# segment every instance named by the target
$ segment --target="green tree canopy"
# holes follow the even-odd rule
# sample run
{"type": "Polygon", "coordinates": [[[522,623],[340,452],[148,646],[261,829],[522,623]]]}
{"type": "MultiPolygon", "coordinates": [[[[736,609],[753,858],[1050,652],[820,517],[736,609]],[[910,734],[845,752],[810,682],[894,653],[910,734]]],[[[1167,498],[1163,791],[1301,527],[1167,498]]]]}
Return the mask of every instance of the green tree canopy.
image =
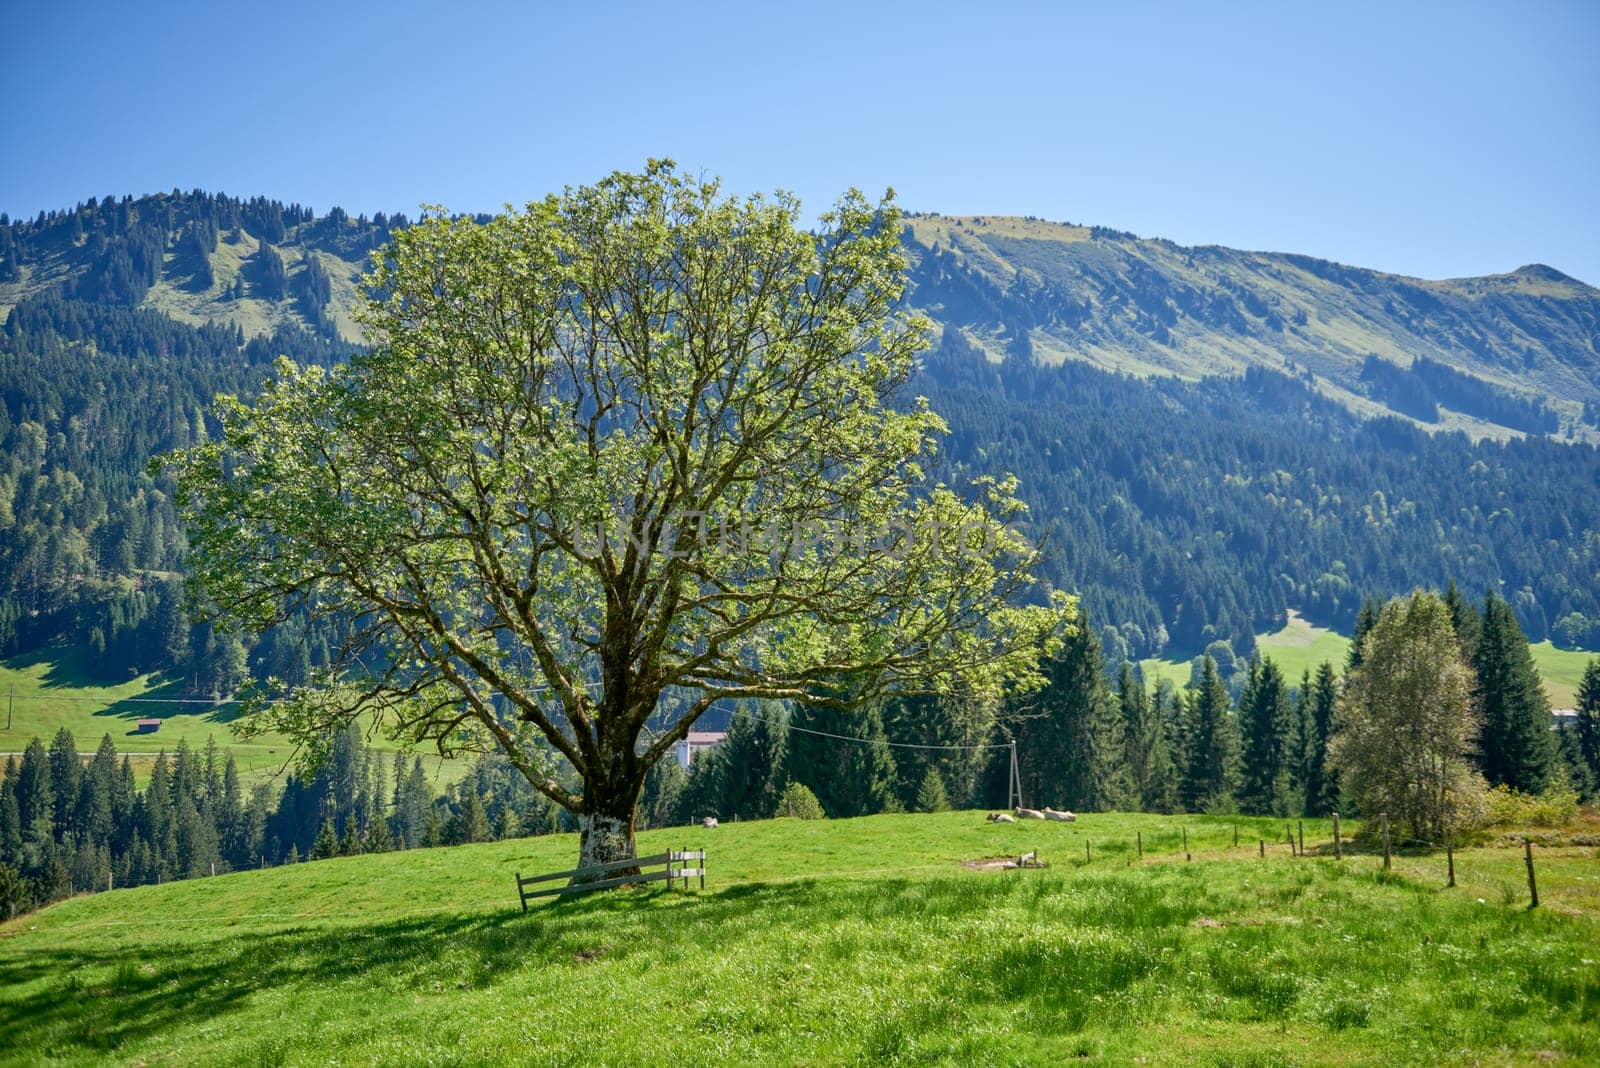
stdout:
{"type": "Polygon", "coordinates": [[[1438,841],[1464,823],[1486,787],[1468,760],[1479,721],[1472,699],[1474,679],[1451,625],[1449,608],[1438,595],[1421,591],[1385,604],[1363,638],[1358,662],[1347,674],[1338,702],[1337,729],[1330,742],[1329,764],[1339,772],[1341,787],[1367,817],[1385,812],[1416,836],[1438,841]]]}
{"type": "Polygon", "coordinates": [[[393,237],[370,276],[363,322],[374,348],[332,371],[281,363],[254,406],[221,398],[222,436],[173,457],[198,582],[226,623],[260,629],[299,611],[348,622],[346,645],[298,700],[272,707],[266,721],[310,742],[367,710],[412,740],[433,739],[446,748],[499,747],[542,793],[579,815],[585,860],[632,856],[632,814],[643,776],[717,699],[767,697],[836,708],[897,691],[962,687],[979,695],[1038,682],[1037,659],[1069,617],[1066,603],[1023,605],[1038,555],[1008,522],[1023,514],[1011,481],[986,481],[971,495],[934,483],[924,471],[944,424],[922,401],[898,402],[927,328],[905,309],[898,210],[850,192],[808,232],[793,197],[735,199],[661,161],[639,174],[618,174],[483,221],[435,213],[393,237]],[[667,691],[687,694],[666,729],[642,733],[667,691]],[[566,788],[542,757],[552,751],[571,764],[583,786],[566,788]]]}

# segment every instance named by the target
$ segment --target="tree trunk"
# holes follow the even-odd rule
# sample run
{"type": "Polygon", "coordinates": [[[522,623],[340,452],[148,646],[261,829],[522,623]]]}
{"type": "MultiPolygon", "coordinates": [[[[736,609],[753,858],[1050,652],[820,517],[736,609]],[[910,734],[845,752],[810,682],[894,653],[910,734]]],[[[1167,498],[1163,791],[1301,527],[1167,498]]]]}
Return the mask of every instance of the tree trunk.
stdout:
{"type": "MultiPolygon", "coordinates": [[[[642,784],[642,779],[619,782],[589,782],[584,785],[583,809],[578,815],[580,830],[579,868],[636,857],[634,818],[636,803],[642,784]]],[[[640,874],[638,867],[630,867],[588,877],[573,877],[572,884],[640,874]]]]}

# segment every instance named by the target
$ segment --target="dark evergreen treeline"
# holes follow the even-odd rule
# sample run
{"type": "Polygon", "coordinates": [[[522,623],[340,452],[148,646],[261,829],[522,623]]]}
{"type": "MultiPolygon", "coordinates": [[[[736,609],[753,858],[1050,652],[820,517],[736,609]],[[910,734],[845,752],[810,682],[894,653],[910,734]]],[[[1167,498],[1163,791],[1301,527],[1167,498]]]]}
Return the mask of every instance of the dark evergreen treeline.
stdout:
{"type": "Polygon", "coordinates": [[[500,756],[484,757],[463,780],[437,793],[419,758],[371,750],[354,726],[337,734],[320,769],[310,777],[290,776],[281,790],[264,782],[244,791],[231,755],[221,758],[213,742],[200,752],[181,742],[175,753],[158,755],[145,789],[138,789],[129,757],[118,755],[109,734],[86,762],[78,752],[71,734],[61,729],[48,748],[36,737],[20,758],[8,757],[0,781],[0,920],[74,893],[173,880],[332,856],[484,841],[571,829],[563,815],[500,756]]]}
{"type": "MultiPolygon", "coordinates": [[[[1096,629],[1083,626],[1047,665],[1044,689],[1002,710],[956,699],[903,698],[847,711],[741,707],[733,714],[726,743],[699,756],[687,775],[673,763],[652,770],[639,811],[646,822],[662,826],[716,815],[720,819],[770,818],[790,782],[807,787],[830,817],[1006,805],[1010,742],[1016,744],[1022,793],[1027,804],[1087,811],[1201,812],[1280,816],[1358,814],[1327,762],[1328,742],[1337,730],[1339,680],[1331,663],[1296,679],[1286,678],[1271,660],[1255,655],[1236,669],[1233,689],[1213,656],[1201,655],[1189,685],[1181,692],[1165,679],[1147,687],[1127,661],[1111,670],[1096,629]]],[[[1489,783],[1532,794],[1567,785],[1584,797],[1600,795],[1600,658],[1591,665],[1580,698],[1579,722],[1570,729],[1551,731],[1551,713],[1524,636],[1507,601],[1492,595],[1476,608],[1451,585],[1447,598],[1465,657],[1479,681],[1475,698],[1485,716],[1475,761],[1489,783]]],[[[1377,601],[1368,600],[1359,613],[1350,667],[1360,660],[1360,638],[1377,619],[1377,601]]]]}
{"type": "Polygon", "coordinates": [[[1402,368],[1375,355],[1369,355],[1364,362],[1360,377],[1375,397],[1392,407],[1425,422],[1439,422],[1441,406],[1484,420],[1532,434],[1555,434],[1559,429],[1559,416],[1541,402],[1517,396],[1427,357],[1417,358],[1409,368],[1402,368]]]}
{"type": "Polygon", "coordinates": [[[954,480],[980,472],[1014,471],[1031,506],[1032,532],[1048,549],[1048,574],[1058,587],[1079,591],[1091,616],[1107,622],[1108,655],[1113,662],[1163,653],[1190,656],[1223,639],[1247,654],[1255,633],[1283,626],[1288,608],[1347,633],[1364,598],[1457,580],[1470,590],[1502,590],[1531,638],[1591,641],[1600,617],[1600,589],[1593,584],[1600,548],[1590,532],[1600,528],[1600,449],[1540,439],[1475,443],[1461,434],[1430,434],[1396,419],[1362,421],[1292,377],[1265,371],[1195,383],[1112,375],[1074,361],[1050,368],[1014,360],[989,364],[957,330],[947,330],[914,386],[950,424],[943,475],[954,480]]]}

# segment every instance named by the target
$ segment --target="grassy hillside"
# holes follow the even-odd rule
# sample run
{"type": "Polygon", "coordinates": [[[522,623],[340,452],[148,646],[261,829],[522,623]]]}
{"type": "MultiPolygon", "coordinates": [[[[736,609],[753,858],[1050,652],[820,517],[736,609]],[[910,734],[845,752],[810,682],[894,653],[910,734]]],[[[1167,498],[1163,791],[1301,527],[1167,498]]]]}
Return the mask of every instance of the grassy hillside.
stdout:
{"type": "MultiPolygon", "coordinates": [[[[176,688],[163,685],[160,676],[145,675],[111,687],[90,682],[83,662],[86,650],[53,648],[42,653],[0,662],[0,701],[10,705],[10,727],[0,714],[0,764],[6,753],[20,753],[35,736],[48,743],[63,725],[71,732],[81,753],[91,755],[108,732],[119,751],[132,755],[135,772],[142,785],[158,751],[174,752],[181,740],[198,749],[214,738],[219,749],[232,753],[245,783],[277,776],[294,757],[295,746],[286,736],[270,733],[246,740],[238,732],[234,706],[162,702],[178,695],[176,688]],[[136,734],[135,723],[140,718],[161,718],[163,726],[154,734],[136,734]]],[[[424,764],[437,786],[454,782],[465,773],[470,761],[423,754],[424,764]]],[[[374,737],[370,743],[379,750],[393,750],[382,737],[374,737]]]]}
{"type": "Polygon", "coordinates": [[[1540,850],[1542,909],[1526,910],[1516,850],[1469,850],[1457,857],[1462,886],[1445,891],[1439,857],[1399,857],[1394,875],[1380,874],[1375,858],[1292,859],[1283,846],[1258,859],[1250,820],[1236,851],[1227,819],[1185,818],[1196,862],[1178,859],[1178,818],[1087,815],[1078,825],[988,825],[977,812],[810,823],[786,821],[645,833],[641,849],[705,845],[712,875],[706,891],[627,891],[517,909],[512,873],[567,867],[577,848],[570,836],[330,861],[78,898],[0,928],[0,1057],[14,1061],[205,1062],[641,1063],[672,1055],[707,1063],[1058,1063],[1071,1057],[1238,1064],[1527,1062],[1600,1057],[1600,896],[1592,848],[1540,850]],[[959,862],[1038,848],[1047,871],[969,871],[959,862]],[[1149,856],[1135,860],[1133,834],[1143,832],[1149,856]]]}
{"type": "MultiPolygon", "coordinates": [[[[1311,624],[1291,612],[1288,623],[1278,631],[1257,636],[1256,641],[1261,654],[1272,659],[1292,684],[1297,684],[1305,670],[1313,671],[1327,660],[1342,674],[1351,640],[1346,636],[1311,624]]],[[[1576,689],[1588,662],[1600,656],[1597,652],[1560,649],[1545,641],[1530,645],[1530,651],[1543,680],[1553,708],[1569,708],[1574,706],[1576,689]]],[[[1147,680],[1166,677],[1181,688],[1189,679],[1191,662],[1153,658],[1141,661],[1140,666],[1147,680]]]]}
{"type": "MultiPolygon", "coordinates": [[[[1513,396],[1543,398],[1579,437],[1594,438],[1595,427],[1575,421],[1585,400],[1600,400],[1600,291],[1540,264],[1489,277],[1432,281],[1355,268],[1298,255],[1243,251],[1215,246],[1189,247],[1099,228],[1012,217],[962,217],[928,214],[909,219],[909,242],[916,255],[913,297],[947,328],[958,327],[995,358],[1016,350],[1023,332],[1033,356],[1050,362],[1076,358],[1117,371],[1201,378],[1260,366],[1303,374],[1323,393],[1363,415],[1384,412],[1388,402],[1361,382],[1363,362],[1372,355],[1404,369],[1420,358],[1441,361],[1513,396]]],[[[1434,427],[1503,439],[1508,427],[1446,405],[1434,427]]]]}
{"type": "Polygon", "coordinates": [[[1578,650],[1557,649],[1548,641],[1529,645],[1535,663],[1542,676],[1553,708],[1574,708],[1576,703],[1576,691],[1586,666],[1591,660],[1600,659],[1600,653],[1578,650]]]}

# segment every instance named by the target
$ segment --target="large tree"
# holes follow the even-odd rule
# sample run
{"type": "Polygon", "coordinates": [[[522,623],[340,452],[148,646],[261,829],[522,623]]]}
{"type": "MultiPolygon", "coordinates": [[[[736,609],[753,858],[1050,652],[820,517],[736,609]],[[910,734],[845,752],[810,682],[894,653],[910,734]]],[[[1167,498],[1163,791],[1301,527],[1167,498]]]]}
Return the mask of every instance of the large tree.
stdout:
{"type": "Polygon", "coordinates": [[[372,349],[331,372],[282,362],[254,405],[221,398],[222,436],[174,458],[196,578],[225,623],[259,629],[299,612],[343,621],[347,640],[311,686],[259,714],[310,743],[362,713],[375,713],[405,738],[450,748],[499,747],[536,788],[578,816],[584,863],[633,857],[633,811],[646,770],[664,757],[716,700],[773,697],[816,707],[846,707],[897,691],[962,689],[979,695],[1037,682],[1037,659],[1069,617],[1066,601],[1025,604],[1037,555],[1009,523],[1023,512],[1010,481],[989,481],[968,495],[931,482],[923,468],[944,426],[923,402],[901,397],[927,326],[904,308],[899,212],[851,191],[809,232],[792,197],[734,199],[663,161],[638,174],[618,174],[480,222],[436,212],[393,238],[370,275],[363,321],[372,349]],[[551,757],[569,763],[582,787],[563,786],[551,757]]]}
{"type": "Polygon", "coordinates": [[[1468,760],[1480,720],[1473,701],[1473,673],[1463,656],[1445,601],[1435,594],[1421,591],[1386,603],[1362,639],[1358,662],[1347,674],[1338,698],[1336,728],[1329,746],[1328,765],[1339,772],[1341,787],[1369,818],[1385,812],[1415,835],[1438,841],[1460,826],[1485,785],[1468,760]]]}

